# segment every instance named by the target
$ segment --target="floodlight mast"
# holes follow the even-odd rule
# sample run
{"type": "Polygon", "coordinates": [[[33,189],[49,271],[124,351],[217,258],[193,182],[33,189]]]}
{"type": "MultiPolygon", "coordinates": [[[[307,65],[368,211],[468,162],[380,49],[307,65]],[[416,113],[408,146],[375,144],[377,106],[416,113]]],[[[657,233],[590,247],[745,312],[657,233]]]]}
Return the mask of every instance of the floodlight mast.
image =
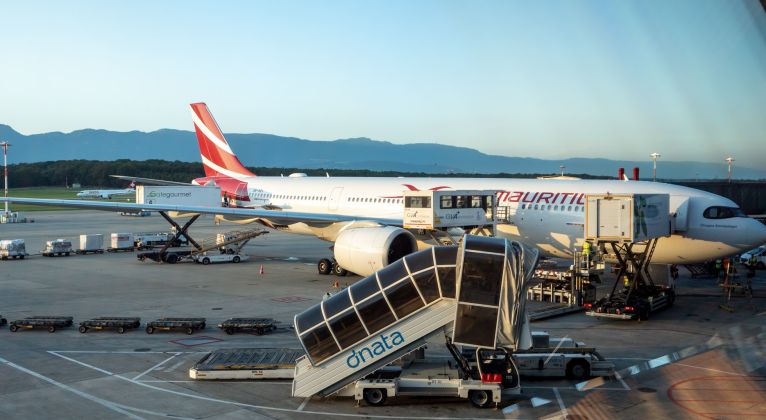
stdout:
{"type": "MultiPolygon", "coordinates": [[[[7,148],[11,145],[8,142],[2,141],[0,145],[3,149],[4,178],[4,197],[7,199],[8,196],[8,180],[7,157],[7,148]]],[[[9,215],[9,204],[7,200],[5,201],[4,204],[4,214],[9,215]]]]}
{"type": "Polygon", "coordinates": [[[657,163],[657,159],[661,157],[661,154],[655,152],[651,154],[650,155],[650,156],[653,160],[653,181],[656,181],[656,175],[657,163]]]}
{"type": "Polygon", "coordinates": [[[728,182],[731,183],[732,171],[733,162],[736,160],[732,157],[730,156],[725,159],[725,160],[728,164],[728,182]]]}

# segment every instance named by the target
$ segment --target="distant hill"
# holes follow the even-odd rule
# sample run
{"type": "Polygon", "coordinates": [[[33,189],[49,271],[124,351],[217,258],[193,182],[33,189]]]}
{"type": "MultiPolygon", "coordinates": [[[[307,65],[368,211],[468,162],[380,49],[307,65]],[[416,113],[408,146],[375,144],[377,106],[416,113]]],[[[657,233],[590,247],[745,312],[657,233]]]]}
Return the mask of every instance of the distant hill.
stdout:
{"type": "MultiPolygon", "coordinates": [[[[640,167],[643,179],[651,176],[651,162],[620,161],[597,158],[576,158],[556,160],[489,155],[470,148],[450,146],[430,143],[396,144],[364,138],[343,139],[332,141],[317,141],[255,133],[251,134],[226,134],[227,139],[245,165],[267,167],[362,169],[377,171],[391,171],[437,173],[558,173],[560,165],[565,165],[567,173],[585,173],[598,176],[616,176],[617,168],[624,167],[629,174],[632,167],[640,167]]],[[[81,159],[90,160],[109,160],[126,159],[139,160],[158,159],[194,162],[199,160],[196,137],[191,131],[164,129],[146,133],[141,131],[119,132],[91,129],[78,130],[70,133],[55,132],[29,135],[20,134],[9,126],[0,124],[0,139],[13,143],[10,162],[15,163],[81,159]]],[[[660,174],[663,179],[721,179],[727,177],[725,164],[695,162],[675,162],[662,160],[660,174]]],[[[740,179],[766,179],[766,170],[748,168],[736,166],[734,176],[740,179]]]]}

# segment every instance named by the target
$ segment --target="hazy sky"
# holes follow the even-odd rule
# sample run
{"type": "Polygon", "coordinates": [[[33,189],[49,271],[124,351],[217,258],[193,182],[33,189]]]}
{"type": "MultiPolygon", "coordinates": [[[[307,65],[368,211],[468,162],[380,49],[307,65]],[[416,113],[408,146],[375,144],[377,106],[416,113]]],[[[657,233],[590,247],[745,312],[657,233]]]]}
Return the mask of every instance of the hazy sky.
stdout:
{"type": "Polygon", "coordinates": [[[178,1],[82,2],[0,2],[0,121],[26,134],[92,128],[151,131],[160,128],[192,129],[187,103],[205,100],[225,132],[259,132],[321,140],[362,136],[399,143],[432,142],[473,147],[488,153],[549,158],[584,156],[648,160],[650,152],[661,152],[664,160],[696,160],[720,162],[731,153],[739,164],[763,169],[766,156],[766,16],[757,1],[608,0],[602,1],[337,1],[202,2],[178,1]]]}

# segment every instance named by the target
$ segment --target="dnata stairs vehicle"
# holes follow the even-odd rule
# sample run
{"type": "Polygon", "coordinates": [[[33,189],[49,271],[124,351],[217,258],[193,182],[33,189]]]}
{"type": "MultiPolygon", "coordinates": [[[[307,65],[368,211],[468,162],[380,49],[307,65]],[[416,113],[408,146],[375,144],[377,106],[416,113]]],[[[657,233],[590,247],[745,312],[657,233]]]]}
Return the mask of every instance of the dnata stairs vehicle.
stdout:
{"type": "Polygon", "coordinates": [[[475,405],[483,407],[501,402],[503,395],[520,393],[519,372],[509,354],[518,348],[531,346],[524,305],[524,289],[536,266],[538,252],[518,243],[496,238],[467,235],[460,247],[434,247],[407,256],[295,316],[295,329],[306,355],[296,361],[292,392],[293,397],[326,396],[330,395],[353,396],[372,405],[382,404],[387,398],[399,395],[432,395],[468,398],[475,405]],[[425,357],[404,361],[404,357],[437,336],[446,336],[446,346],[455,363],[425,357]],[[477,348],[471,358],[464,358],[457,348],[458,344],[477,348]]]}

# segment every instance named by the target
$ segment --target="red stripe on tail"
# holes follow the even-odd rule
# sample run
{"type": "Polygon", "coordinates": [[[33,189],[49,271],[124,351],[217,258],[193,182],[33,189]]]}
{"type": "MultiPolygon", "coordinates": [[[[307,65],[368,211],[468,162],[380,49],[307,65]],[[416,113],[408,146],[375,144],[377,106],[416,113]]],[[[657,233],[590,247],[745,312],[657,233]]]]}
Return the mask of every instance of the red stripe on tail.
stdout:
{"type": "Polygon", "coordinates": [[[252,177],[256,175],[244,167],[237,157],[231,150],[216,122],[205,103],[196,103],[190,104],[194,119],[194,124],[201,156],[206,159],[215,166],[211,166],[203,161],[203,167],[207,176],[246,177],[252,177]],[[228,172],[222,172],[221,169],[228,172]]]}

